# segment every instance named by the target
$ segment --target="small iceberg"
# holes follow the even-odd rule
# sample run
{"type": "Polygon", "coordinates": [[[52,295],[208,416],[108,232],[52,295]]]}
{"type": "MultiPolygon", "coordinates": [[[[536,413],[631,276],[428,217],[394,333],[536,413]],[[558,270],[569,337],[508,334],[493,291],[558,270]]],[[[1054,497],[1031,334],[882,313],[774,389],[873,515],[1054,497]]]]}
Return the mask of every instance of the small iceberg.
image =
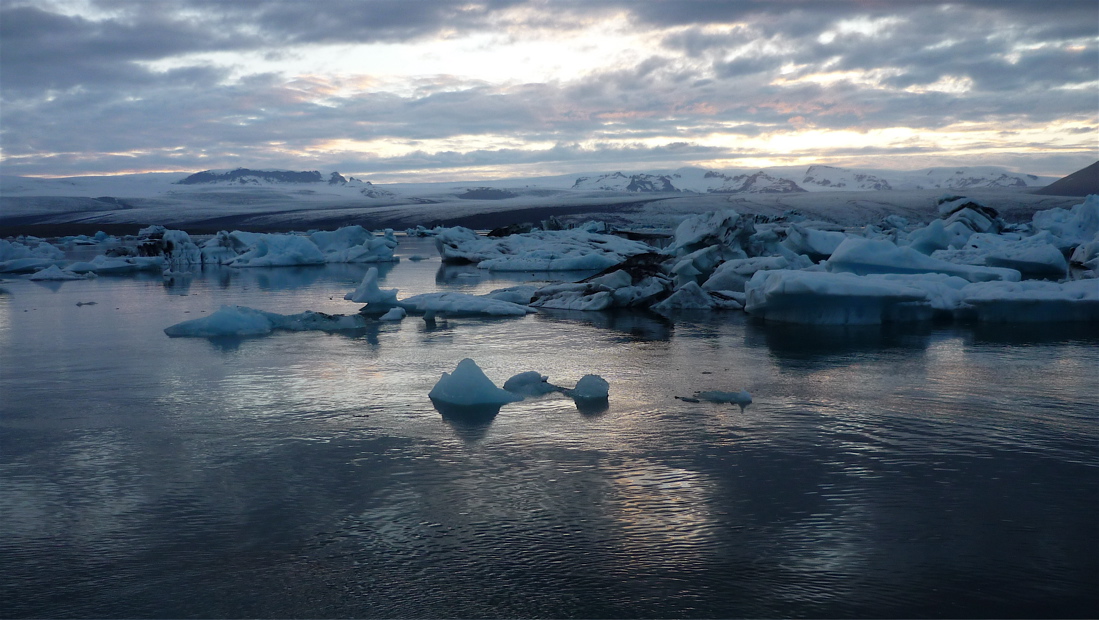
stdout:
{"type": "Polygon", "coordinates": [[[745,390],[734,392],[712,390],[696,392],[694,396],[696,399],[714,403],[725,404],[737,404],[742,412],[746,406],[752,403],[752,398],[749,392],[745,390]]]}
{"type": "Polygon", "coordinates": [[[472,359],[466,358],[459,362],[453,373],[443,372],[441,377],[428,395],[436,409],[445,416],[483,418],[490,418],[495,415],[503,405],[523,400],[523,397],[498,387],[490,380],[472,359]]]}
{"type": "Polygon", "coordinates": [[[595,415],[605,412],[609,407],[609,383],[599,375],[589,374],[582,377],[577,383],[575,388],[563,390],[564,394],[572,398],[579,412],[586,415],[595,415]]]}
{"type": "Polygon", "coordinates": [[[368,320],[360,315],[335,315],[309,311],[297,314],[287,315],[263,311],[243,306],[222,306],[220,309],[208,316],[179,323],[164,329],[165,334],[172,338],[185,337],[214,338],[240,338],[266,335],[277,329],[292,331],[322,331],[327,332],[346,331],[364,328],[368,320]]]}
{"type": "Polygon", "coordinates": [[[81,280],[95,277],[95,274],[82,275],[67,270],[63,270],[56,265],[52,265],[37,272],[27,278],[30,280],[41,281],[58,281],[81,280]]]}
{"type": "Polygon", "coordinates": [[[527,371],[515,375],[507,380],[503,385],[503,389],[512,393],[523,396],[539,396],[550,393],[561,391],[559,387],[549,383],[547,377],[535,371],[527,371]]]}

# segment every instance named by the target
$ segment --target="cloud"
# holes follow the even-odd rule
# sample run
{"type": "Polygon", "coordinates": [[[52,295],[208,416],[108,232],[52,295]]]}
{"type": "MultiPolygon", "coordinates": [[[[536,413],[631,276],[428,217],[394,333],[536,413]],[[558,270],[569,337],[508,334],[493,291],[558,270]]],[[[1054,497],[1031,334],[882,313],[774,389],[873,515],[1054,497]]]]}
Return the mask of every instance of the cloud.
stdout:
{"type": "MultiPolygon", "coordinates": [[[[9,171],[70,170],[75,173],[128,162],[128,168],[204,168],[231,165],[294,167],[296,162],[371,162],[385,171],[454,167],[598,164],[613,168],[647,162],[733,158],[752,155],[728,144],[757,144],[759,158],[767,155],[764,137],[807,130],[862,133],[897,128],[934,135],[967,124],[1012,126],[1032,137],[1047,128],[1049,150],[1090,144],[1078,127],[1094,127],[1094,88],[1099,77],[1098,8],[1094,1],[1044,3],[976,0],[939,4],[920,2],[697,1],[623,2],[430,2],[326,0],[322,2],[93,0],[82,3],[9,1],[0,8],[0,89],[3,166],[9,171]],[[455,56],[472,51],[529,66],[553,65],[554,46],[590,61],[581,71],[501,78],[488,71],[462,75],[460,61],[451,72],[406,75],[378,72],[372,58],[417,53],[445,40],[455,56]],[[592,59],[593,43],[577,34],[590,31],[618,42],[617,52],[592,59]],[[288,69],[324,50],[338,60],[334,66],[288,69]],[[519,55],[543,53],[519,44],[541,37],[550,57],[527,60],[519,55]]],[[[901,154],[891,145],[882,154],[901,154]]]]}

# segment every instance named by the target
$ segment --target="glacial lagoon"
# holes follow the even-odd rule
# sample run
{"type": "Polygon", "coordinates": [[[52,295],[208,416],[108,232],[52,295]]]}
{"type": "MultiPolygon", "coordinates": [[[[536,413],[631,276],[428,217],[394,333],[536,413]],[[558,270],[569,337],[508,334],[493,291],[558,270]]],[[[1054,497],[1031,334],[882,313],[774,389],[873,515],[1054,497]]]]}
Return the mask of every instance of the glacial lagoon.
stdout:
{"type": "MultiPolygon", "coordinates": [[[[763,324],[739,312],[682,313],[545,311],[510,319],[451,318],[430,327],[416,316],[341,333],[287,332],[245,339],[168,338],[163,328],[235,304],[278,313],[354,313],[359,305],[342,300],[364,277],[366,265],[274,268],[194,267],[195,275],[165,280],[159,274],[39,283],[9,276],[0,289],[0,616],[9,617],[1088,617],[1099,611],[1099,330],[1095,324],[947,325],[924,323],[849,328],[763,324]],[[583,409],[559,393],[508,404],[486,420],[442,416],[426,395],[463,358],[472,358],[497,385],[521,371],[536,370],[562,386],[597,373],[611,385],[606,408],[583,409]],[[745,389],[753,396],[749,407],[679,400],[698,391],[745,389]]],[[[440,265],[430,240],[401,239],[399,264],[381,266],[381,285],[406,295],[447,290],[477,293],[563,274],[505,273],[440,265]]]]}

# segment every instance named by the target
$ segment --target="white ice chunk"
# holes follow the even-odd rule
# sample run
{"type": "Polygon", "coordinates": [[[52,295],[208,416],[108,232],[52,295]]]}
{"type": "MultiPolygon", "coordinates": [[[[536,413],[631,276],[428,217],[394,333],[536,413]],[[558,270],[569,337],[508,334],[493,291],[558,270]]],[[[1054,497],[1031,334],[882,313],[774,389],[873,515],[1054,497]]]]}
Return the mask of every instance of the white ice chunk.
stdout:
{"type": "Polygon", "coordinates": [[[908,247],[926,255],[930,255],[937,250],[962,247],[974,232],[971,228],[959,222],[952,224],[948,227],[943,220],[938,219],[933,221],[925,227],[914,231],[908,237],[908,247]]]}
{"type": "Polygon", "coordinates": [[[277,329],[293,331],[336,331],[357,329],[365,326],[367,320],[359,315],[333,315],[309,311],[292,315],[285,315],[263,311],[243,306],[223,306],[209,316],[182,322],[169,327],[164,330],[169,337],[202,337],[206,338],[259,336],[268,334],[277,329]]]}
{"type": "Polygon", "coordinates": [[[494,290],[484,296],[488,298],[523,305],[528,305],[539,287],[535,285],[518,285],[516,286],[494,290]]]}
{"type": "Polygon", "coordinates": [[[472,262],[485,269],[500,271],[532,271],[601,270],[622,262],[628,257],[653,251],[652,247],[640,242],[627,240],[613,235],[595,233],[581,229],[557,231],[536,231],[499,238],[480,237],[470,229],[460,228],[442,229],[435,237],[436,246],[444,262],[472,262]]]}
{"type": "Polygon", "coordinates": [[[433,402],[462,407],[491,406],[498,406],[522,400],[523,397],[499,388],[488,378],[471,358],[460,361],[453,373],[443,373],[440,379],[429,393],[429,397],[433,402]]]}
{"type": "Polygon", "coordinates": [[[526,371],[513,376],[504,383],[503,389],[513,393],[525,396],[538,396],[553,392],[560,391],[560,388],[549,383],[547,377],[535,371],[526,371]]]}
{"type": "Polygon", "coordinates": [[[334,231],[318,231],[310,234],[309,238],[324,254],[326,262],[337,263],[394,262],[398,260],[393,251],[397,244],[391,234],[384,237],[377,237],[361,226],[354,225],[340,228],[334,231]]]}
{"type": "Polygon", "coordinates": [[[398,305],[397,297],[398,289],[380,289],[378,285],[378,269],[370,266],[356,290],[346,294],[344,299],[355,302],[368,304],[383,307],[398,305]]]}
{"type": "Polygon", "coordinates": [[[864,277],[846,273],[776,270],[757,272],[747,284],[745,310],[752,315],[771,321],[806,324],[877,324],[893,321],[927,320],[931,318],[933,310],[926,292],[908,285],[879,278],[864,277]]]}
{"type": "Polygon", "coordinates": [[[669,249],[676,254],[683,255],[711,245],[722,245],[734,247],[742,247],[744,241],[755,232],[753,227],[734,210],[724,210],[689,216],[678,225],[674,234],[674,239],[669,249]]]}
{"type": "Polygon", "coordinates": [[[908,274],[927,273],[941,273],[960,277],[973,282],[1000,280],[1017,281],[1022,278],[1017,270],[993,267],[982,267],[956,264],[930,257],[908,247],[899,247],[889,241],[849,237],[839,246],[826,263],[827,269],[832,272],[848,272],[860,275],[888,273],[908,274]]]}
{"type": "Polygon", "coordinates": [[[242,306],[224,306],[208,316],[179,323],[166,328],[164,332],[171,337],[239,337],[264,335],[270,333],[274,328],[274,324],[265,312],[242,306]]]}
{"type": "Polygon", "coordinates": [[[33,258],[59,260],[64,258],[64,252],[58,248],[47,242],[39,240],[33,242],[28,240],[28,244],[0,239],[0,262],[10,261],[16,259],[33,258]]]}
{"type": "Polygon", "coordinates": [[[785,246],[797,254],[804,254],[815,260],[819,260],[829,257],[848,236],[841,232],[819,230],[802,226],[796,223],[790,225],[787,230],[787,238],[782,242],[785,246]]]}
{"type": "Polygon", "coordinates": [[[587,311],[597,311],[606,310],[614,306],[614,298],[611,292],[607,291],[589,292],[588,288],[584,287],[578,290],[557,290],[551,294],[546,294],[543,290],[539,291],[539,298],[532,302],[533,306],[542,308],[566,310],[587,311]]]}
{"type": "Polygon", "coordinates": [[[1038,322],[1099,321],[1099,280],[1089,279],[1059,283],[1044,281],[1004,282],[991,282],[970,284],[961,291],[964,301],[962,316],[970,315],[978,321],[1003,323],[1010,322],[1038,322]]]}
{"type": "Polygon", "coordinates": [[[1064,241],[1066,247],[1074,247],[1092,240],[1099,231],[1099,195],[1088,195],[1083,203],[1077,204],[1069,210],[1059,208],[1036,212],[1033,216],[1033,225],[1036,230],[1045,230],[1064,241]]]}
{"type": "Polygon", "coordinates": [[[100,275],[118,275],[129,274],[144,271],[153,271],[158,272],[163,271],[166,265],[165,258],[161,256],[131,257],[110,257],[103,255],[97,255],[90,261],[81,261],[70,264],[67,268],[73,272],[82,273],[93,272],[100,275]]]}
{"type": "MultiPolygon", "coordinates": [[[[783,256],[770,256],[729,260],[717,267],[708,280],[701,286],[706,291],[720,290],[743,291],[745,283],[758,271],[784,269],[791,267],[791,263],[783,256]]],[[[800,267],[804,268],[810,265],[809,261],[805,258],[805,262],[792,266],[795,268],[800,267]]]]}
{"type": "Polygon", "coordinates": [[[535,310],[527,306],[491,298],[453,292],[438,292],[421,294],[401,300],[398,304],[410,312],[421,314],[432,312],[449,316],[486,316],[493,317],[522,316],[526,314],[535,312],[535,310]]]}
{"type": "Polygon", "coordinates": [[[63,270],[56,265],[52,265],[31,275],[28,279],[38,281],[56,281],[79,280],[94,277],[94,274],[86,275],[78,274],[67,270],[63,270]]]}
{"type": "Polygon", "coordinates": [[[394,307],[379,317],[379,320],[384,321],[400,321],[407,316],[406,310],[402,307],[394,307]]]}
{"type": "Polygon", "coordinates": [[[32,257],[25,257],[23,258],[16,258],[0,262],[0,273],[30,273],[42,270],[52,266],[56,266],[65,262],[55,259],[32,257]]]}
{"type": "Polygon", "coordinates": [[[715,403],[724,404],[726,403],[739,405],[742,411],[745,407],[753,402],[751,395],[747,390],[743,390],[736,392],[711,390],[709,391],[701,391],[695,393],[695,398],[715,403]]]}
{"type": "Polygon", "coordinates": [[[594,400],[607,399],[609,395],[609,383],[599,375],[589,374],[584,376],[579,380],[574,388],[570,390],[564,390],[565,394],[577,400],[594,400]]]}
{"type": "Polygon", "coordinates": [[[326,263],[326,257],[316,245],[308,238],[296,235],[262,234],[256,236],[254,245],[248,251],[228,260],[226,264],[236,267],[263,267],[313,265],[317,265],[326,263]]]}
{"type": "Polygon", "coordinates": [[[687,309],[708,309],[714,307],[714,301],[710,294],[694,282],[690,282],[680,288],[667,298],[652,306],[652,310],[659,312],[666,312],[687,309]]]}

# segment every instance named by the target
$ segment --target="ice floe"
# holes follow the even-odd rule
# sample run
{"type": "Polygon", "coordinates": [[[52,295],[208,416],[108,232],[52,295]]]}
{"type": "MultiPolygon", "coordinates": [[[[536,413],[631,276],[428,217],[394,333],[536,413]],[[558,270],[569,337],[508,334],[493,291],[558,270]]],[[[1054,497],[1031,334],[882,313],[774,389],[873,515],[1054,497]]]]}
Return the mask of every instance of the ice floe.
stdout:
{"type": "Polygon", "coordinates": [[[458,407],[486,407],[499,409],[502,405],[523,400],[523,396],[498,388],[472,359],[466,358],[459,362],[453,373],[443,372],[441,377],[429,393],[429,397],[436,406],[440,405],[458,407]]]}
{"type": "Polygon", "coordinates": [[[527,371],[515,375],[510,378],[504,383],[503,388],[508,391],[523,396],[538,396],[561,391],[561,388],[549,383],[548,376],[543,375],[535,371],[527,371]]]}
{"type": "Polygon", "coordinates": [[[206,338],[259,336],[269,334],[275,330],[302,331],[339,331],[359,329],[366,326],[367,318],[360,315],[335,315],[309,311],[297,314],[287,315],[263,311],[243,306],[224,306],[208,316],[179,323],[163,329],[169,337],[195,337],[206,338]]]}
{"type": "Polygon", "coordinates": [[[79,274],[68,270],[64,270],[56,265],[51,265],[48,267],[36,272],[28,277],[29,280],[42,281],[56,281],[79,280],[95,277],[95,274],[79,274]]]}
{"type": "Polygon", "coordinates": [[[739,406],[742,412],[745,407],[753,402],[751,394],[745,390],[741,390],[736,392],[726,391],[710,390],[695,392],[694,398],[701,401],[723,404],[735,404],[739,406]]]}
{"type": "Polygon", "coordinates": [[[611,235],[580,229],[553,231],[536,231],[499,238],[482,237],[470,229],[457,227],[438,230],[435,235],[436,247],[443,261],[453,263],[476,263],[479,268],[497,271],[598,271],[620,263],[630,256],[652,251],[651,247],[646,244],[611,235]]]}

